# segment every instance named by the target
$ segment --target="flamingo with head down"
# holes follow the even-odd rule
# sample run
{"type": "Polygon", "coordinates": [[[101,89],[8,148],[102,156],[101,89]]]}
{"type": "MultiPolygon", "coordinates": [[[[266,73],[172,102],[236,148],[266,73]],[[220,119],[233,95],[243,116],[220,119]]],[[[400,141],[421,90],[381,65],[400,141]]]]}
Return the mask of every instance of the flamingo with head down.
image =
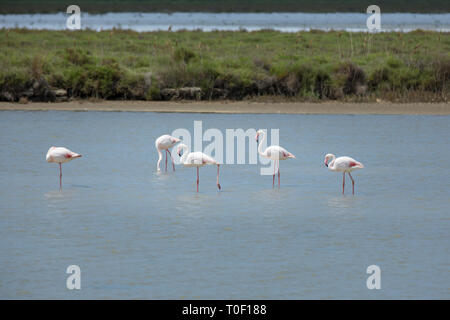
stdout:
{"type": "Polygon", "coordinates": [[[350,157],[344,156],[336,158],[334,154],[327,154],[325,157],[324,163],[327,168],[332,171],[343,172],[343,179],[342,192],[344,195],[345,185],[345,173],[349,173],[348,174],[352,181],[352,193],[354,196],[354,191],[355,183],[352,176],[350,172],[355,171],[353,170],[364,168],[363,164],[350,157]]]}
{"type": "Polygon", "coordinates": [[[52,146],[48,151],[46,157],[46,161],[50,163],[57,163],[59,164],[60,174],[60,190],[62,190],[62,163],[65,163],[70,161],[76,158],[82,157],[82,155],[74,152],[64,147],[56,147],[52,146]]]}
{"type": "Polygon", "coordinates": [[[186,167],[197,167],[197,178],[196,182],[197,186],[197,193],[199,189],[199,168],[207,164],[217,165],[217,181],[216,183],[219,191],[221,188],[219,181],[219,170],[220,164],[216,162],[213,158],[201,152],[189,152],[189,149],[187,145],[181,143],[178,145],[177,154],[181,157],[180,162],[186,167]]]}
{"type": "Polygon", "coordinates": [[[276,169],[278,173],[278,187],[280,187],[280,179],[279,160],[285,160],[291,158],[295,158],[295,156],[282,147],[273,145],[268,147],[263,151],[262,149],[262,145],[266,138],[266,134],[262,129],[258,130],[255,138],[258,144],[259,143],[258,152],[261,156],[275,161],[274,165],[273,182],[273,186],[274,188],[275,174],[276,169]],[[260,142],[259,141],[259,136],[261,135],[263,136],[260,142]]]}
{"type": "Polygon", "coordinates": [[[165,166],[165,170],[167,173],[167,154],[168,152],[170,156],[172,161],[173,171],[175,171],[175,167],[173,158],[172,157],[169,149],[173,147],[176,143],[180,142],[180,139],[174,137],[169,135],[163,135],[158,138],[157,138],[155,142],[155,146],[157,150],[159,158],[157,164],[157,171],[160,171],[160,163],[162,159],[162,150],[165,150],[166,155],[165,166]]]}

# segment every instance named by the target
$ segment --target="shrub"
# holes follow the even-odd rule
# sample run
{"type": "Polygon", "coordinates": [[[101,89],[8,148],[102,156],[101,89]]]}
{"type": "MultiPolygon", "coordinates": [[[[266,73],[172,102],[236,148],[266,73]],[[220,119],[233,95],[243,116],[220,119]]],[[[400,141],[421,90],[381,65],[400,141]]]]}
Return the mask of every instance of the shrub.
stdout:
{"type": "Polygon", "coordinates": [[[387,67],[382,67],[374,70],[370,75],[368,81],[368,85],[370,90],[375,90],[382,86],[383,83],[388,83],[390,79],[391,75],[391,70],[387,67]]]}
{"type": "Polygon", "coordinates": [[[31,80],[29,76],[24,72],[16,71],[17,72],[12,72],[4,74],[0,74],[0,93],[7,93],[11,94],[14,100],[18,100],[20,94],[31,86],[31,80]]]}
{"type": "Polygon", "coordinates": [[[357,93],[359,89],[358,87],[366,84],[366,76],[363,70],[359,67],[350,62],[346,62],[340,66],[337,72],[336,79],[338,87],[341,88],[343,93],[347,95],[353,94],[357,93]]]}
{"type": "Polygon", "coordinates": [[[93,59],[90,55],[89,51],[80,49],[78,48],[66,48],[63,55],[63,58],[69,62],[75,65],[82,66],[84,65],[93,63],[93,59]]]}
{"type": "Polygon", "coordinates": [[[66,89],[67,87],[66,79],[64,77],[61,73],[53,73],[55,74],[50,74],[48,77],[48,82],[50,86],[57,88],[62,88],[66,89]]]}
{"type": "Polygon", "coordinates": [[[175,49],[173,56],[175,61],[181,62],[182,61],[187,64],[188,63],[194,58],[196,57],[196,54],[192,51],[186,48],[182,47],[179,47],[175,49]]]}
{"type": "Polygon", "coordinates": [[[149,100],[160,100],[162,99],[160,89],[157,85],[152,83],[152,84],[148,90],[146,95],[146,99],[149,100]]]}
{"type": "Polygon", "coordinates": [[[77,67],[69,69],[67,78],[68,90],[72,96],[104,98],[104,99],[121,97],[119,96],[117,88],[118,84],[124,73],[119,66],[116,60],[108,58],[103,60],[100,64],[94,65],[89,65],[82,67],[77,67]]]}
{"type": "Polygon", "coordinates": [[[144,75],[140,74],[136,74],[129,72],[124,72],[121,76],[117,84],[115,96],[118,98],[122,99],[145,100],[146,98],[148,87],[145,82],[144,75]]]}

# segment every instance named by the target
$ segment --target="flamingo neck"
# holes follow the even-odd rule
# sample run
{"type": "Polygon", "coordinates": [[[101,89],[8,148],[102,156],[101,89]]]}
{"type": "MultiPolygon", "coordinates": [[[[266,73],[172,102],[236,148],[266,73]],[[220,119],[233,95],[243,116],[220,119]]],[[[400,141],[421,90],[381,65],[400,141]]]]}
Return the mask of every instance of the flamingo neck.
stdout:
{"type": "Polygon", "coordinates": [[[189,148],[185,145],[183,146],[181,146],[181,147],[183,151],[183,155],[181,157],[180,162],[184,164],[185,162],[186,164],[186,160],[188,153],[189,155],[189,148]]]}
{"type": "Polygon", "coordinates": [[[262,136],[260,143],[259,141],[258,149],[258,153],[261,155],[265,155],[264,151],[262,150],[263,146],[264,141],[265,143],[266,135],[264,131],[263,130],[261,134],[262,136]]]}
{"type": "Polygon", "coordinates": [[[335,169],[335,161],[336,157],[333,155],[332,159],[328,166],[329,170],[330,170],[334,171],[335,169]]]}
{"type": "Polygon", "coordinates": [[[161,150],[158,148],[157,148],[159,159],[158,157],[157,167],[157,171],[160,171],[160,162],[161,162],[163,157],[162,154],[161,150]]]}

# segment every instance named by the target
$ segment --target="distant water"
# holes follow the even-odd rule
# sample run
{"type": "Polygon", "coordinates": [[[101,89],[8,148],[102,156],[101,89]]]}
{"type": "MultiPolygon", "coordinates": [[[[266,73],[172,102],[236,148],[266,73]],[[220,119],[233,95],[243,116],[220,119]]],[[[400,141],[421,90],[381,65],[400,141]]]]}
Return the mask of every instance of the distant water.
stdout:
{"type": "Polygon", "coordinates": [[[450,174],[448,163],[450,157],[449,116],[367,115],[231,115],[107,112],[42,112],[2,111],[0,115],[0,287],[0,298],[104,298],[108,299],[159,298],[287,299],[310,298],[401,298],[450,298],[450,197],[450,174]],[[195,169],[177,167],[177,171],[158,175],[155,171],[157,157],[153,140],[161,134],[180,128],[193,129],[193,120],[203,120],[203,130],[210,128],[280,128],[280,144],[297,156],[296,160],[281,161],[281,190],[272,190],[272,177],[259,175],[257,165],[223,165],[221,175],[222,192],[215,191],[215,167],[200,168],[200,194],[195,193],[195,169]],[[323,155],[328,152],[353,156],[365,164],[365,169],[355,172],[356,194],[341,195],[341,175],[327,170],[323,164],[323,155]],[[63,166],[63,192],[58,191],[58,165],[45,163],[45,155],[51,145],[66,146],[84,156],[63,166]],[[81,291],[66,290],[66,267],[73,264],[80,265],[82,274],[81,291]],[[381,290],[368,290],[366,268],[373,264],[380,266],[382,274],[381,290]]]}
{"type": "MultiPolygon", "coordinates": [[[[170,28],[174,31],[183,29],[190,30],[199,29],[204,31],[221,30],[236,30],[245,29],[251,31],[265,29],[272,29],[286,32],[307,31],[312,29],[327,30],[367,31],[366,22],[369,15],[362,13],[200,13],[118,13],[94,14],[82,13],[81,20],[82,29],[105,30],[116,28],[129,29],[141,32],[146,31],[168,30],[170,28]]],[[[392,13],[381,13],[381,25],[383,31],[401,31],[406,32],[418,29],[450,32],[450,13],[440,14],[392,13]]],[[[66,28],[66,21],[69,15],[64,13],[55,13],[53,14],[12,14],[0,15],[0,28],[21,28],[38,29],[61,30],[66,28]]]]}

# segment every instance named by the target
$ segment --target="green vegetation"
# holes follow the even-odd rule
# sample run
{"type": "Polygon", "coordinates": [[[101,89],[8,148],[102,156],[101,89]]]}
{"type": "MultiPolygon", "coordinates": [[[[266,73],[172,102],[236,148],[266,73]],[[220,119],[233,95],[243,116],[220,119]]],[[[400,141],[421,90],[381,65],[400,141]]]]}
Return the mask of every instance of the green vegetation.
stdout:
{"type": "MultiPolygon", "coordinates": [[[[112,12],[364,12],[369,5],[374,4],[371,0],[297,0],[212,0],[77,0],[76,4],[85,12],[99,13],[112,12]]],[[[1,0],[0,5],[0,13],[33,13],[64,12],[67,7],[74,3],[68,0],[1,0]]],[[[450,12],[450,2],[438,0],[379,0],[374,3],[381,7],[382,12],[422,12],[426,13],[445,12],[450,12]]]]}
{"type": "Polygon", "coordinates": [[[209,32],[193,31],[137,33],[132,31],[116,30],[99,32],[91,31],[36,31],[21,29],[6,30],[0,28],[0,100],[17,100],[21,99],[53,101],[57,98],[56,89],[65,89],[68,97],[81,98],[157,100],[178,99],[272,99],[317,101],[331,99],[357,101],[372,101],[378,98],[393,101],[448,101],[450,85],[450,33],[416,31],[411,33],[382,33],[378,34],[316,31],[292,33],[283,33],[269,30],[254,32],[209,32]]]}

